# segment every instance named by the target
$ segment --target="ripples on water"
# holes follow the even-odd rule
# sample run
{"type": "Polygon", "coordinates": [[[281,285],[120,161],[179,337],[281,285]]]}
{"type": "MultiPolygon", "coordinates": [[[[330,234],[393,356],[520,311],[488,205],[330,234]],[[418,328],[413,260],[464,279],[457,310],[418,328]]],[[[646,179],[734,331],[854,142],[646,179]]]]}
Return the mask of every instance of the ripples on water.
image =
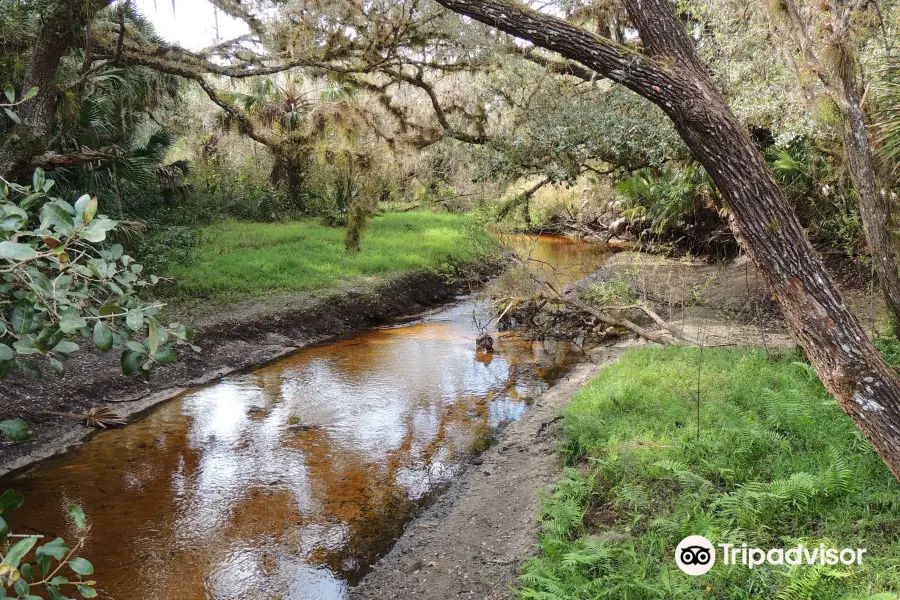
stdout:
{"type": "MultiPolygon", "coordinates": [[[[475,298],[464,298],[409,322],[365,332],[328,345],[309,348],[252,373],[230,377],[161,405],[144,419],[124,429],[103,432],[73,452],[42,463],[38,468],[0,483],[25,494],[26,504],[12,516],[19,531],[76,537],[62,516],[68,503],[82,504],[93,526],[83,554],[94,563],[101,596],[111,600],[288,599],[337,599],[345,597],[348,586],[360,579],[434,493],[457,474],[468,457],[489,445],[495,431],[527,410],[529,400],[570,370],[580,356],[568,343],[531,342],[510,331],[499,335],[493,356],[475,355],[473,311],[487,321],[486,309],[475,298]]],[[[588,245],[550,237],[538,244],[541,259],[576,268],[579,275],[596,267],[602,258],[588,245]]]]}

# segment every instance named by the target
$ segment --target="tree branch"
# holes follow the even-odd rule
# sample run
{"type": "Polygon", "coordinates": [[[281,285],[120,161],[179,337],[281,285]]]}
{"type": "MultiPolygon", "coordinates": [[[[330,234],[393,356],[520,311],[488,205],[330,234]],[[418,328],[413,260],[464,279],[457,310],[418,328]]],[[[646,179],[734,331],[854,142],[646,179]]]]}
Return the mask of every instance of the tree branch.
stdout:
{"type": "Polygon", "coordinates": [[[667,87],[673,84],[673,67],[668,64],[634,51],[605,38],[598,36],[558,18],[528,8],[509,0],[493,0],[486,2],[475,0],[435,0],[440,4],[456,12],[463,13],[483,23],[557,53],[568,59],[573,60],[638,93],[658,105],[662,105],[670,99],[667,87]]]}

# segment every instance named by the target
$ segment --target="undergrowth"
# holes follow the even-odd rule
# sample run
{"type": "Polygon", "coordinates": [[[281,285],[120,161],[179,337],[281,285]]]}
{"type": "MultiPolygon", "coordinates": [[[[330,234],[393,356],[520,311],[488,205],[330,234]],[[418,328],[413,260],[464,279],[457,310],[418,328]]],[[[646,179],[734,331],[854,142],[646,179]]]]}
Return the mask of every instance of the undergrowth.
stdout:
{"type": "Polygon", "coordinates": [[[770,357],[759,351],[704,350],[700,382],[700,438],[696,429],[698,350],[669,348],[632,351],[579,392],[566,411],[564,453],[570,467],[545,502],[541,516],[541,555],[525,565],[518,592],[522,599],[757,599],[802,600],[896,599],[900,584],[900,485],[798,354],[770,357]],[[714,544],[729,542],[767,548],[820,545],[869,549],[861,566],[726,566],[719,561],[708,574],[693,578],[678,570],[673,551],[684,536],[704,535],[714,544]]]}

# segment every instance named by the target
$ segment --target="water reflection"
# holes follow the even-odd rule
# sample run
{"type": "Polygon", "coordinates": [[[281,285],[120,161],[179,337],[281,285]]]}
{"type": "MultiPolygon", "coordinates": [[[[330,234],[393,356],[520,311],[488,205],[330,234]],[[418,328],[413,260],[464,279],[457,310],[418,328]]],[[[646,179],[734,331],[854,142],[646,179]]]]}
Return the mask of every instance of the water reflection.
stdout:
{"type": "Polygon", "coordinates": [[[113,599],[334,599],[346,597],[347,586],[358,580],[441,484],[450,481],[473,450],[482,449],[494,431],[526,410],[528,400],[570,369],[580,356],[565,343],[532,343],[512,333],[499,334],[492,360],[479,359],[474,352],[473,299],[464,299],[407,324],[375,330],[325,346],[307,349],[268,367],[191,392],[158,408],[147,418],[125,429],[106,432],[68,455],[47,461],[34,471],[0,483],[0,488],[14,487],[26,495],[26,504],[14,517],[20,530],[73,537],[63,517],[65,505],[81,503],[93,526],[84,554],[94,562],[103,597],[113,599]]]}

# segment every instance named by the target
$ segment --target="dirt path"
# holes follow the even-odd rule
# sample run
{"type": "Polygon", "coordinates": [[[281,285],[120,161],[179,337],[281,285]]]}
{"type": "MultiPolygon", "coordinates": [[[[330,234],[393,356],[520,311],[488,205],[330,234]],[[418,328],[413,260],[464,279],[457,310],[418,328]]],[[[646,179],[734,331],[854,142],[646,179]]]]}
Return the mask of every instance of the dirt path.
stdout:
{"type": "Polygon", "coordinates": [[[622,354],[624,348],[616,347],[596,350],[565,379],[539,397],[523,418],[507,427],[496,445],[481,455],[435,504],[413,523],[371,573],[351,593],[351,600],[479,598],[485,600],[511,597],[508,587],[514,582],[522,560],[535,552],[537,539],[536,515],[540,504],[540,491],[558,479],[562,464],[557,451],[557,418],[579,388],[622,354]]]}

